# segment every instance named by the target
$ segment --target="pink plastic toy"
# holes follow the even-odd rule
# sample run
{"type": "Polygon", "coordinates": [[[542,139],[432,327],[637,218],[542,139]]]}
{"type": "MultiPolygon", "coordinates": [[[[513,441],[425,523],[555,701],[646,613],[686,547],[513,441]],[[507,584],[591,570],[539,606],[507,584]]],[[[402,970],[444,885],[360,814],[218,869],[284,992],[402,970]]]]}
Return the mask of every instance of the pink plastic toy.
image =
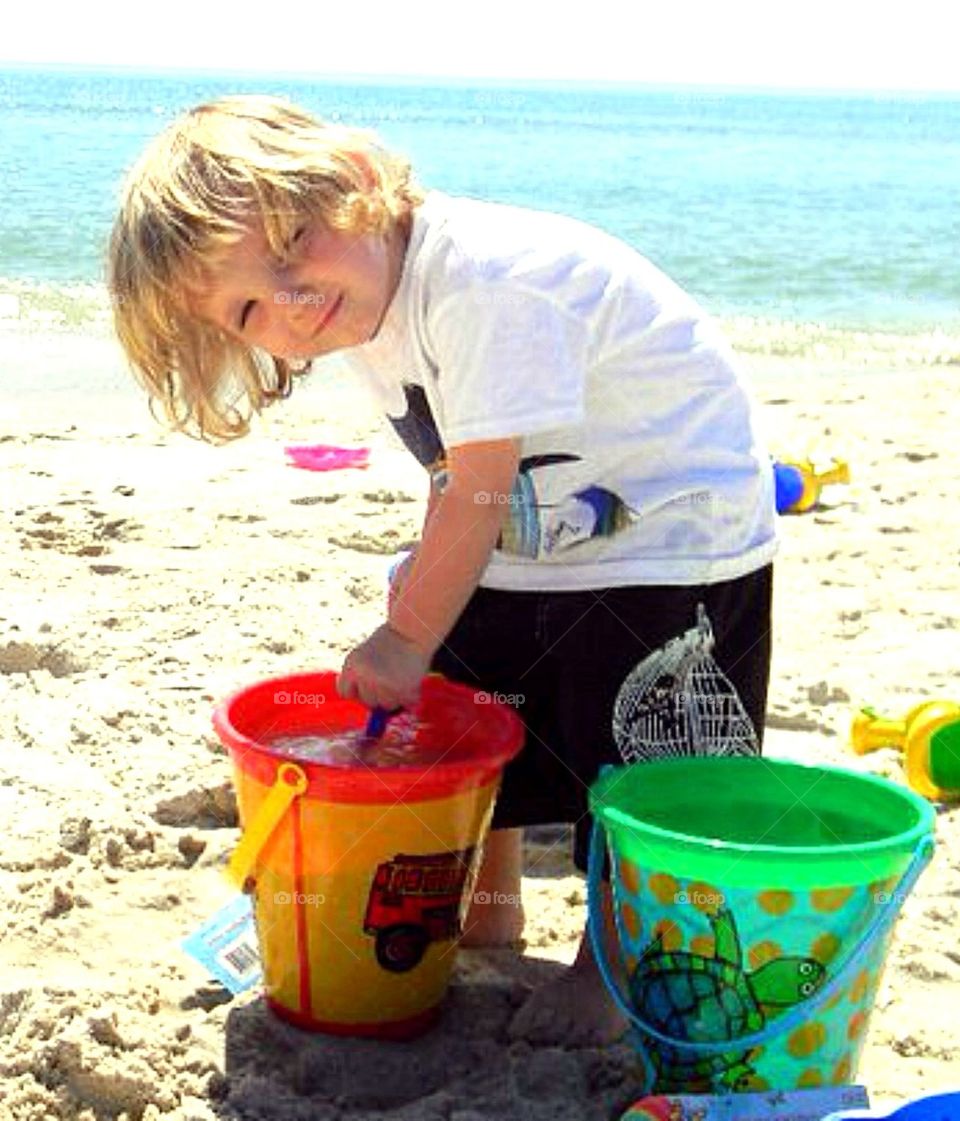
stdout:
{"type": "Polygon", "coordinates": [[[349,468],[367,468],[370,453],[368,448],[347,448],[323,445],[313,445],[311,446],[289,446],[285,448],[286,455],[293,466],[315,471],[328,471],[349,468]]]}

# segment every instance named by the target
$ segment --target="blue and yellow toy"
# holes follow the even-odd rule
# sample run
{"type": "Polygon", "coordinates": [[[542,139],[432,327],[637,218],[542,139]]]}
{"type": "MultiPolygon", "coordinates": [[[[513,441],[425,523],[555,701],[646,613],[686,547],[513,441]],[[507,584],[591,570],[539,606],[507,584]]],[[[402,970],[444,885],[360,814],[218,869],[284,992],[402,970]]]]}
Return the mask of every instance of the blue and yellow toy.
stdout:
{"type": "Polygon", "coordinates": [[[811,460],[775,460],[773,466],[775,481],[776,507],[778,513],[804,513],[815,507],[819,502],[824,486],[841,484],[848,485],[850,481],[849,465],[845,460],[833,458],[829,468],[819,471],[811,460]]]}

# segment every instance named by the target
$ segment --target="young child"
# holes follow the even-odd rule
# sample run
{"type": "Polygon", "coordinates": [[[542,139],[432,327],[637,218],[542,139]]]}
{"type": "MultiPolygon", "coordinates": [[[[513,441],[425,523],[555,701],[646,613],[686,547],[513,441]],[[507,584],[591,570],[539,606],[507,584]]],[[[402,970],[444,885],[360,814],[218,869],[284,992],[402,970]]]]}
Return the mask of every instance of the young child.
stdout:
{"type": "MultiPolygon", "coordinates": [[[[771,560],[775,550],[772,471],[756,435],[751,406],[718,329],[688,296],[627,244],[571,218],[421,191],[405,161],[387,152],[368,134],[329,125],[278,99],[237,96],[199,107],[154,140],[128,179],[110,247],[110,284],[119,336],[137,373],[174,425],[212,439],[243,435],[250,412],[289,392],[296,368],[338,351],[358,374],[431,477],[430,493],[420,546],[397,575],[387,621],[347,656],[339,679],[342,694],[389,707],[410,703],[430,668],[515,701],[527,728],[526,746],[506,773],[464,941],[505,943],[520,935],[521,827],[556,822],[576,823],[575,863],[585,870],[589,836],[587,789],[603,764],[621,761],[612,729],[613,703],[636,664],[696,626],[701,604],[715,634],[714,657],[762,737],[770,652],[771,560]]],[[[623,1030],[584,937],[573,967],[530,997],[514,1018],[513,1033],[535,1041],[587,1046],[613,1039],[623,1030]]]]}

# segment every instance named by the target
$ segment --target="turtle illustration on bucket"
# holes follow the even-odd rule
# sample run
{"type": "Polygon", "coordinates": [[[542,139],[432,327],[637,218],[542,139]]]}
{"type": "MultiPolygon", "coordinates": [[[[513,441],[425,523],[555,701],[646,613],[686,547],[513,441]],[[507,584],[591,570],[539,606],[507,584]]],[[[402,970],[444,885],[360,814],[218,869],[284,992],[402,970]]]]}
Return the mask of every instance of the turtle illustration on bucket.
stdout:
{"type": "MultiPolygon", "coordinates": [[[[664,950],[661,934],[648,945],[629,979],[629,988],[634,1007],[645,1020],[665,1035],[693,1042],[722,1042],[760,1031],[767,1022],[766,1008],[788,1008],[813,995],[826,978],[823,964],[811,958],[785,956],[767,962],[751,973],[744,970],[741,946],[732,912],[726,907],[710,918],[715,945],[713,958],[690,952],[664,950]]],[[[703,1055],[663,1045],[653,1053],[659,1083],[665,1090],[709,1088],[716,1084],[731,1090],[749,1090],[756,1073],[750,1063],[752,1052],[739,1050],[703,1055]]]]}
{"type": "Polygon", "coordinates": [[[406,972],[419,965],[430,942],[457,939],[461,932],[461,911],[463,894],[474,860],[475,845],[463,850],[422,855],[400,854],[378,865],[371,885],[364,922],[364,932],[375,937],[375,951],[378,965],[391,972],[406,972]]]}

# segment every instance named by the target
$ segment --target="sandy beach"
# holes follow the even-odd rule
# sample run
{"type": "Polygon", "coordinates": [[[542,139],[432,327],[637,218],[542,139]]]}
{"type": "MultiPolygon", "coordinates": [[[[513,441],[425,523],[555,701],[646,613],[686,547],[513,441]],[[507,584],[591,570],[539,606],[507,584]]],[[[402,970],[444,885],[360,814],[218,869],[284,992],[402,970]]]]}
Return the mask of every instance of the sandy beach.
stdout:
{"type": "MultiPolygon", "coordinates": [[[[179,942],[232,896],[221,869],[238,838],[228,761],[209,724],[214,702],[260,677],[331,667],[382,618],[387,561],[418,534],[426,488],[422,473],[351,384],[335,375],[314,378],[240,443],[216,449],[166,434],[153,421],[104,330],[28,329],[16,323],[0,329],[0,453],[4,587],[0,615],[0,1121],[283,1121],[607,1119],[636,1097],[637,1079],[629,1046],[575,1052],[508,1042],[505,1026],[529,987],[571,961],[584,920],[585,883],[574,871],[560,830],[539,832],[528,845],[524,887],[529,917],[523,952],[463,951],[442,1023],[418,1042],[394,1045],[303,1034],[273,1018],[256,992],[233,999],[181,950],[179,942]],[[288,443],[367,445],[373,450],[369,468],[321,474],[288,467],[282,449],[288,443]]],[[[827,492],[821,510],[784,520],[776,580],[775,647],[767,739],[768,754],[875,771],[903,782],[899,755],[889,750],[858,760],[846,746],[851,715],[863,703],[898,716],[922,698],[960,698],[960,575],[953,519],[960,458],[953,420],[960,344],[935,336],[907,346],[878,336],[763,335],[754,325],[734,324],[774,453],[846,456],[854,482],[827,492]]],[[[960,1005],[960,809],[939,809],[937,855],[905,909],[873,1016],[859,1076],[877,1107],[960,1084],[957,1009],[960,1005]]]]}

